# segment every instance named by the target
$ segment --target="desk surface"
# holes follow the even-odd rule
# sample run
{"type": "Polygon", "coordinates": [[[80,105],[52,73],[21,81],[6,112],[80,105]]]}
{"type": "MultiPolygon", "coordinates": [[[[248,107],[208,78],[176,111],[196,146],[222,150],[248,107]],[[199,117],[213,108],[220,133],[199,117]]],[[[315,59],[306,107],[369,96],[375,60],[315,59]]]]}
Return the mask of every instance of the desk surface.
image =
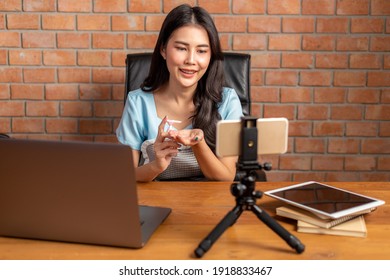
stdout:
{"type": "MultiPolygon", "coordinates": [[[[0,259],[91,259],[95,260],[100,259],[195,259],[193,252],[204,238],[211,232],[214,227],[235,205],[235,199],[230,192],[230,183],[220,182],[155,182],[151,183],[138,184],[140,204],[162,206],[172,208],[172,212],[165,222],[159,227],[143,249],[131,249],[101,246],[0,237],[0,259]]],[[[293,221],[287,219],[277,218],[279,223],[303,242],[306,248],[302,254],[298,254],[250,211],[244,211],[236,223],[232,227],[228,228],[203,257],[203,259],[267,259],[271,260],[302,259],[390,259],[390,182],[366,182],[352,183],[330,183],[335,186],[385,200],[386,204],[379,207],[375,212],[366,215],[366,222],[368,233],[367,238],[308,234],[297,232],[293,221]]],[[[275,218],[275,208],[284,204],[270,197],[264,196],[256,202],[263,209],[275,218]]],[[[256,189],[264,191],[290,185],[290,182],[267,183],[257,183],[256,189]]]]}

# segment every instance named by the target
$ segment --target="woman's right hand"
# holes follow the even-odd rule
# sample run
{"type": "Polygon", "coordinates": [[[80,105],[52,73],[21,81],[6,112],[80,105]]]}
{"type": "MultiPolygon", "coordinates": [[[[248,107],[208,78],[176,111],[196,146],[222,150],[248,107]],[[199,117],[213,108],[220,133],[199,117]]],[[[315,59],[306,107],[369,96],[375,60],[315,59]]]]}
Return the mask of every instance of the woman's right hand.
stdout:
{"type": "Polygon", "coordinates": [[[165,132],[164,129],[168,119],[167,117],[164,117],[158,128],[158,133],[154,145],[154,152],[155,156],[154,165],[160,173],[164,171],[169,165],[171,161],[172,157],[176,156],[178,152],[178,148],[181,146],[175,141],[171,141],[172,137],[169,136],[168,132],[165,132]]]}

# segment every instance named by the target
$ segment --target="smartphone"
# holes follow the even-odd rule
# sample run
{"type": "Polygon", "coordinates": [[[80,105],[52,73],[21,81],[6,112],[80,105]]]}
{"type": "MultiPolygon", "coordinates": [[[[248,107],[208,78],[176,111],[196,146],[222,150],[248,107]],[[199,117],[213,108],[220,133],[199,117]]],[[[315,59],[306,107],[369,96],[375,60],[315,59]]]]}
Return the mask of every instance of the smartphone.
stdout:
{"type": "MultiPolygon", "coordinates": [[[[281,154],[285,153],[287,151],[288,141],[288,120],[285,118],[260,118],[256,120],[256,126],[258,135],[257,146],[257,151],[258,155],[281,154]]],[[[241,129],[242,125],[241,120],[222,120],[217,123],[216,134],[216,154],[221,157],[230,156],[240,156],[241,129]]]]}

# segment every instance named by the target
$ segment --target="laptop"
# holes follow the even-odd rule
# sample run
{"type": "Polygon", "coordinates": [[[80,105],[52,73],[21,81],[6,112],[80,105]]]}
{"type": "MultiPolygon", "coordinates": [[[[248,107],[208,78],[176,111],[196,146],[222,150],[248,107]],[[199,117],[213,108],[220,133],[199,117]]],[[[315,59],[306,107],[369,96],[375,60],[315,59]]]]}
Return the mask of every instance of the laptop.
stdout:
{"type": "Polygon", "coordinates": [[[115,246],[133,248],[139,248],[143,247],[158,227],[167,217],[171,213],[171,208],[152,206],[142,206],[138,204],[137,190],[131,149],[123,144],[85,142],[12,139],[1,139],[0,144],[0,236],[3,236],[115,246]]]}

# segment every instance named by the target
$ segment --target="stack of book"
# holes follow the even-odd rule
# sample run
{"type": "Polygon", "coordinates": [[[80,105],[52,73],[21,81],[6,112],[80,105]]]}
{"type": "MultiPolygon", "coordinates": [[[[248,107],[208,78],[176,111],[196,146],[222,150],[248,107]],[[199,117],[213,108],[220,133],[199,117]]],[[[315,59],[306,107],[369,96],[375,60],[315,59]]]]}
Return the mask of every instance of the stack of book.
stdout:
{"type": "Polygon", "coordinates": [[[297,231],[305,233],[325,234],[334,235],[348,236],[361,237],[367,237],[367,230],[364,217],[362,213],[355,215],[345,216],[341,218],[335,219],[322,219],[308,211],[298,208],[291,206],[285,206],[276,208],[276,215],[292,219],[297,220],[297,231]]]}

